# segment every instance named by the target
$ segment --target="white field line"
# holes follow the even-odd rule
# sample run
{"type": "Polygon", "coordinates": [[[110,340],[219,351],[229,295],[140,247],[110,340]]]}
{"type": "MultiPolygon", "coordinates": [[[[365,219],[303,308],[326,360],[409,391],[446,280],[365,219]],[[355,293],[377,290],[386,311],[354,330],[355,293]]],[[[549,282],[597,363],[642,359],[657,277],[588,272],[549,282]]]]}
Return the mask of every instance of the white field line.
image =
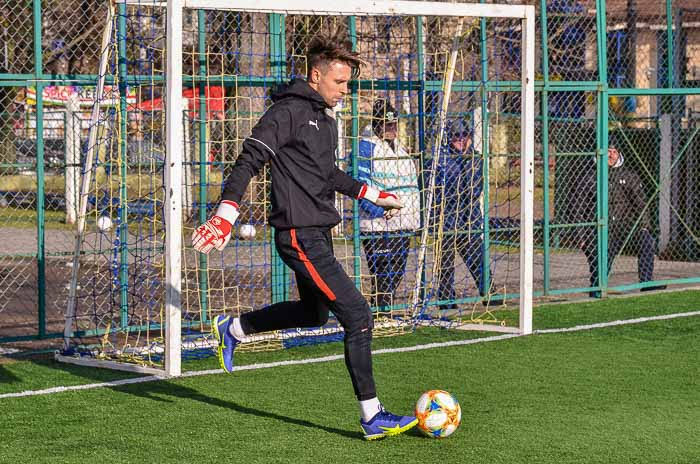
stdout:
{"type": "Polygon", "coordinates": [[[585,325],[581,325],[568,328],[545,329],[533,331],[536,334],[561,333],[585,330],[589,330],[597,328],[610,327],[614,326],[636,324],[651,321],[665,320],[684,317],[700,316],[700,311],[692,311],[694,312],[679,313],[664,315],[623,320],[612,321],[608,322],[585,325]]]}
{"type": "MultiPolygon", "coordinates": [[[[71,386],[62,386],[39,390],[32,390],[21,392],[0,394],[0,399],[53,394],[57,393],[127,385],[154,381],[165,380],[164,376],[147,376],[99,383],[71,386]]],[[[690,312],[622,320],[563,328],[535,330],[532,334],[547,334],[573,332],[608,327],[643,323],[652,321],[665,320],[686,317],[700,316],[700,311],[690,312]]],[[[473,339],[434,343],[407,347],[374,350],[372,354],[383,354],[407,352],[438,348],[476,344],[509,339],[524,336],[517,334],[506,334],[473,339]]],[[[236,367],[235,371],[253,370],[295,365],[311,364],[342,360],[344,355],[334,355],[308,359],[254,364],[236,367]]],[[[209,370],[185,372],[181,377],[191,377],[223,373],[223,369],[213,369],[209,370]]]]}

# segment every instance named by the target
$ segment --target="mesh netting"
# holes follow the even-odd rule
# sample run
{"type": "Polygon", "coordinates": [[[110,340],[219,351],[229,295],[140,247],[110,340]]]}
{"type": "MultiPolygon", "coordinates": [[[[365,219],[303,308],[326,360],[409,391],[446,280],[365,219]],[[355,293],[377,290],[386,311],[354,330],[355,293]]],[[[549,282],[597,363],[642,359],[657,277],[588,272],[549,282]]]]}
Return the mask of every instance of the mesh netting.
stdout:
{"type": "MultiPolygon", "coordinates": [[[[271,246],[272,229],[266,224],[269,205],[269,173],[263,170],[246,189],[232,243],[223,251],[201,256],[188,246],[192,229],[212,214],[229,171],[252,127],[271,104],[271,91],[291,77],[305,77],[308,70],[305,55],[309,41],[318,34],[345,34],[367,63],[347,98],[334,109],[338,128],[337,166],[355,177],[382,190],[394,191],[404,199],[405,208],[390,221],[377,216],[371,205],[338,195],[336,204],[343,221],[332,231],[336,257],[370,302],[375,315],[375,336],[396,335],[426,324],[454,325],[471,322],[507,325],[497,311],[508,299],[516,305],[519,288],[520,148],[520,92],[491,89],[489,81],[521,79],[520,20],[463,18],[284,16],[235,12],[185,10],[183,17],[184,145],[183,150],[183,238],[182,299],[183,349],[199,356],[208,345],[208,322],[219,313],[241,314],[271,303],[298,297],[294,280],[271,246]],[[462,84],[445,89],[451,54],[454,60],[453,80],[462,84]],[[254,238],[240,231],[252,227],[254,238]]],[[[116,14],[111,23],[110,45],[106,51],[108,83],[99,109],[87,124],[95,143],[83,150],[93,163],[79,178],[88,178],[86,232],[82,235],[74,317],[68,319],[72,331],[71,346],[79,351],[145,363],[161,361],[164,294],[164,121],[164,10],[145,6],[127,6],[125,15],[116,14]],[[120,30],[128,38],[120,43],[120,30]]],[[[265,350],[342,338],[338,323],[332,318],[326,327],[258,335],[240,349],[265,350]]]]}

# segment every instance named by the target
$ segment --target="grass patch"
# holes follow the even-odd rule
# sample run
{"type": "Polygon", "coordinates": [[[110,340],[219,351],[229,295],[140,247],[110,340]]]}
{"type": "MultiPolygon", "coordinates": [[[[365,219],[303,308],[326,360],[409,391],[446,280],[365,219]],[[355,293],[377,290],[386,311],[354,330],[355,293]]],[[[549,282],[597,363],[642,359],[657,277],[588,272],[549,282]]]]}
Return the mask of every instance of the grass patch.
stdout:
{"type": "Polygon", "coordinates": [[[1,462],[63,463],[122,462],[205,462],[222,458],[249,463],[292,462],[297,463],[438,462],[521,463],[693,463],[700,454],[700,443],[695,439],[700,418],[699,386],[700,318],[687,318],[587,331],[517,338],[493,343],[375,356],[375,370],[380,397],[390,410],[407,414],[422,391],[432,388],[446,388],[461,401],[464,422],[453,436],[441,442],[412,433],[370,444],[360,439],[357,408],[342,361],[181,379],[44,396],[1,400],[5,425],[0,450],[1,462]]]}
{"type": "MultiPolygon", "coordinates": [[[[622,298],[610,298],[598,301],[576,303],[543,305],[535,307],[533,314],[533,329],[544,329],[570,327],[625,319],[629,319],[700,310],[700,289],[622,298]]],[[[16,379],[11,382],[0,382],[0,393],[42,389],[57,386],[77,385],[132,377],[136,375],[122,372],[76,366],[57,363],[46,357],[36,360],[14,362],[0,366],[0,373],[16,379]]],[[[425,327],[405,335],[390,337],[375,337],[372,344],[374,350],[405,347],[456,340],[464,340],[492,336],[493,332],[447,330],[434,327],[425,327]]],[[[302,346],[286,350],[263,352],[236,352],[236,365],[245,365],[290,360],[297,360],[343,354],[343,342],[332,342],[323,344],[302,346]]],[[[220,367],[215,357],[183,361],[183,371],[216,369],[220,367]]],[[[503,318],[511,325],[516,324],[518,316],[516,310],[500,310],[493,313],[498,317],[503,318]]]]}
{"type": "Polygon", "coordinates": [[[43,389],[58,386],[69,386],[103,382],[139,376],[130,373],[100,369],[93,369],[55,362],[52,357],[45,356],[14,362],[10,360],[0,364],[0,393],[4,393],[43,389]]]}
{"type": "MultiPolygon", "coordinates": [[[[37,209],[26,209],[11,207],[1,209],[3,218],[7,227],[30,228],[37,228],[37,209]]],[[[45,223],[45,228],[51,230],[75,230],[76,226],[65,222],[66,216],[65,211],[44,210],[45,223]]]]}

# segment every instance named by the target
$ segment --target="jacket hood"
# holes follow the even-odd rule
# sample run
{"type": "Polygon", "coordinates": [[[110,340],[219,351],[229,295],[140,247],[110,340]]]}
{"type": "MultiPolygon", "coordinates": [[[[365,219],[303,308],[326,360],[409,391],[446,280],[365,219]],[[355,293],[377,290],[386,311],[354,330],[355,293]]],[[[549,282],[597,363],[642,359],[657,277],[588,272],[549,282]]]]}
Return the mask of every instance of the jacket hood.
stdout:
{"type": "MultiPolygon", "coordinates": [[[[624,157],[622,153],[620,151],[619,153],[619,157],[615,164],[609,167],[609,168],[614,169],[621,168],[624,163],[624,157]]],[[[594,164],[597,164],[597,158],[594,159],[594,164]]]]}
{"type": "Polygon", "coordinates": [[[309,85],[308,82],[302,79],[294,79],[288,83],[280,85],[273,93],[271,97],[274,103],[275,102],[291,97],[301,98],[310,101],[316,107],[321,109],[326,108],[330,108],[326,103],[320,94],[309,85]]]}
{"type": "Polygon", "coordinates": [[[622,166],[624,162],[624,158],[621,152],[620,151],[618,159],[614,165],[611,167],[615,168],[618,168],[622,166]]]}

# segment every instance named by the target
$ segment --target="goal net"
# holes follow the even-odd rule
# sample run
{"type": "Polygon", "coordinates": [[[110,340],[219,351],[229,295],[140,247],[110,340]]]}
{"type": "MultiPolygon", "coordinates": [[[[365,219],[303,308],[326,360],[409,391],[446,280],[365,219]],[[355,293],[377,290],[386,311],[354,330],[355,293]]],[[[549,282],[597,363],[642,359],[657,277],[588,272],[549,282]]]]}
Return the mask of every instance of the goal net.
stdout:
{"type": "MultiPolygon", "coordinates": [[[[238,315],[278,301],[298,298],[293,276],[276,254],[268,221],[270,175],[267,167],[248,186],[231,242],[224,251],[201,256],[190,247],[191,232],[214,212],[225,180],[254,124],[271,104],[276,89],[295,78],[306,78],[306,46],[318,34],[345,38],[366,63],[345,99],[333,109],[338,129],[337,165],[355,178],[401,195],[406,207],[388,222],[369,205],[337,194],[336,204],[343,221],[332,230],[336,257],[372,305],[376,336],[396,335],[432,326],[527,333],[531,332],[533,229],[534,83],[534,8],[529,6],[416,2],[364,2],[352,0],[320,9],[316,2],[191,0],[162,2],[129,0],[115,3],[105,19],[96,103],[82,144],[84,157],[69,302],[66,311],[65,346],[59,360],[174,375],[181,372],[181,360],[213,355],[209,321],[221,312],[238,315]],[[110,99],[112,106],[102,105],[99,99],[110,99]]],[[[271,350],[342,338],[342,330],[332,318],[326,327],[257,335],[239,347],[243,350],[271,350]]]]}

